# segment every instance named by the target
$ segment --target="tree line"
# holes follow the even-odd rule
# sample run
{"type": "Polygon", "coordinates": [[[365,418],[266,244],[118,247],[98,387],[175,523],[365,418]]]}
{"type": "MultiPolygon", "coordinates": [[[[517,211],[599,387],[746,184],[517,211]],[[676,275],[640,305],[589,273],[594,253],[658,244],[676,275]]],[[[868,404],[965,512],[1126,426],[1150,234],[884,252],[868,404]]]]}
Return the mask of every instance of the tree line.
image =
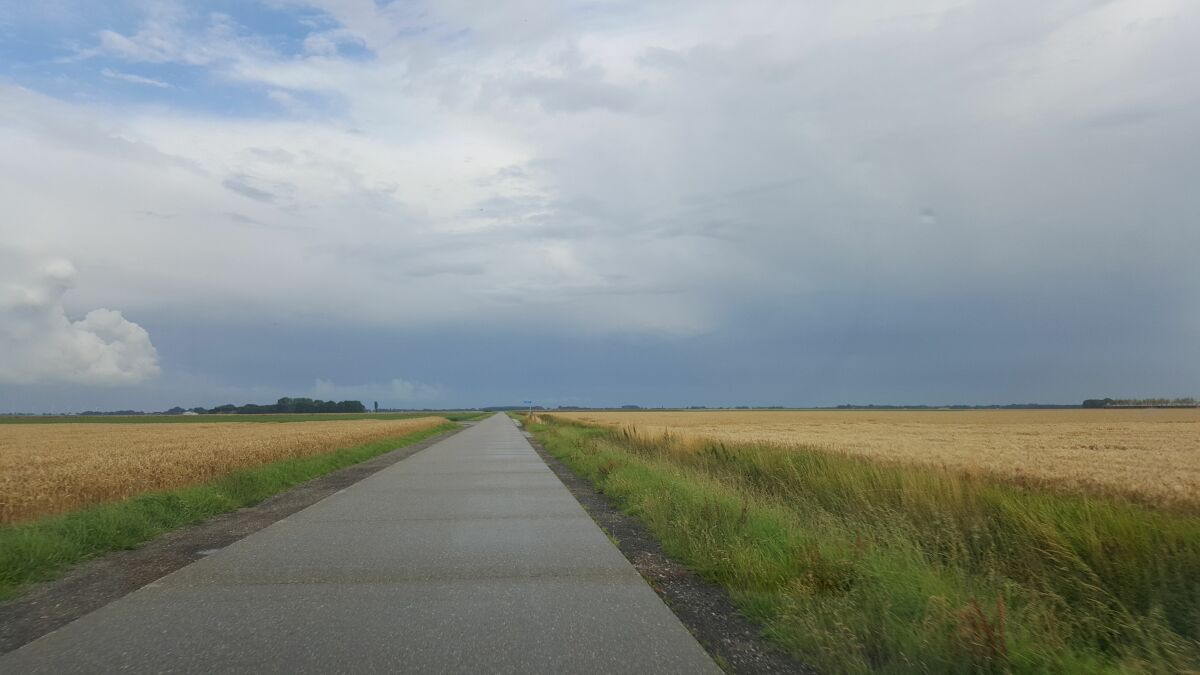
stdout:
{"type": "Polygon", "coordinates": [[[177,406],[165,412],[169,414],[182,414],[186,412],[193,412],[199,414],[269,414],[282,413],[301,414],[324,413],[362,413],[368,410],[361,401],[354,400],[338,401],[326,401],[319,399],[283,397],[274,404],[247,404],[240,406],[225,404],[208,409],[201,407],[186,409],[177,406]]]}
{"type": "Polygon", "coordinates": [[[1193,407],[1200,406],[1200,401],[1193,397],[1181,397],[1179,398],[1156,398],[1134,399],[1115,399],[1111,398],[1095,399],[1083,400],[1082,407],[1087,408],[1122,407],[1193,407]]]}

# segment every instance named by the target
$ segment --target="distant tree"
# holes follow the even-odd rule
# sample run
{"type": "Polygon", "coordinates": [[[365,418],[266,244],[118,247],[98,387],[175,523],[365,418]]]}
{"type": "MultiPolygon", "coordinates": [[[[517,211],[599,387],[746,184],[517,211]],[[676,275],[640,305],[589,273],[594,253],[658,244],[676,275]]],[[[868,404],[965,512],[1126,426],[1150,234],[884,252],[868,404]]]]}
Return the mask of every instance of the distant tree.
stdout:
{"type": "Polygon", "coordinates": [[[165,411],[165,414],[175,415],[181,414],[186,411],[183,407],[175,406],[165,411]]]}
{"type": "Polygon", "coordinates": [[[324,401],[319,399],[283,397],[277,400],[276,404],[247,404],[240,406],[230,404],[222,405],[207,411],[202,408],[194,408],[194,412],[213,414],[268,414],[279,413],[302,414],[325,413],[361,413],[367,410],[364,404],[360,401],[324,401]]]}
{"type": "Polygon", "coordinates": [[[1161,407],[1192,406],[1197,405],[1195,397],[1181,397],[1172,399],[1163,397],[1157,397],[1155,398],[1129,399],[1118,399],[1114,400],[1106,399],[1111,406],[1161,407]]]}
{"type": "Polygon", "coordinates": [[[267,405],[247,404],[237,408],[236,412],[239,414],[268,414],[276,412],[276,406],[272,405],[267,405]]]}

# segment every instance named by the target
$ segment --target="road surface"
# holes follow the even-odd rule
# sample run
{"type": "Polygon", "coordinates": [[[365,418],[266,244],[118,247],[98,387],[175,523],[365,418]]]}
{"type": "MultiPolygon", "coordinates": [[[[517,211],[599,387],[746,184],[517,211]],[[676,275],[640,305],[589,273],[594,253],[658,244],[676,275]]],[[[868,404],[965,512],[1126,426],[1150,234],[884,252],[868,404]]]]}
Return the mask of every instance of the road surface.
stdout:
{"type": "Polygon", "coordinates": [[[318,503],[206,557],[1,658],[0,673],[155,672],[496,672],[717,673],[715,664],[583,510],[507,416],[495,415],[318,503]]]}

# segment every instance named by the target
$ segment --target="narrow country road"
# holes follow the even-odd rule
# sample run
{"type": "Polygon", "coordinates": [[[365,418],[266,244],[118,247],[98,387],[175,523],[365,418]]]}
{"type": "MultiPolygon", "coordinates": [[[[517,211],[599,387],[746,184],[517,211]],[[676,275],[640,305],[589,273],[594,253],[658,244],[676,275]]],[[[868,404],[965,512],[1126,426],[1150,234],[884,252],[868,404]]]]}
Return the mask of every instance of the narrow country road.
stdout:
{"type": "Polygon", "coordinates": [[[494,672],[717,673],[719,669],[542,461],[510,419],[497,414],[322,501],[0,658],[0,673],[159,672],[494,672]]]}

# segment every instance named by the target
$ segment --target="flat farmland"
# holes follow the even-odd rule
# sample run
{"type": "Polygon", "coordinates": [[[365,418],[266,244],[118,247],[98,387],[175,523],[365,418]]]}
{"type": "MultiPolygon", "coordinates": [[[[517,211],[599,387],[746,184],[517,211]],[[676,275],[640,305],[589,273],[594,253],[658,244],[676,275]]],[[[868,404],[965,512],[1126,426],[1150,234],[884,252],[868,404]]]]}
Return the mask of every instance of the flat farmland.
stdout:
{"type": "Polygon", "coordinates": [[[638,516],[681,562],[723,586],[741,609],[763,623],[767,634],[823,672],[1200,673],[1200,516],[1200,410],[1141,410],[946,411],[729,411],[557,412],[533,416],[528,427],[546,449],[591,481],[621,508],[638,516]]]}
{"type": "Polygon", "coordinates": [[[202,484],[234,472],[279,461],[314,456],[345,448],[398,437],[448,424],[444,417],[431,416],[402,419],[363,419],[262,424],[239,422],[172,424],[142,424],[136,423],[0,424],[0,524],[13,524],[81,508],[125,499],[144,493],[202,484]]]}
{"type": "Polygon", "coordinates": [[[1200,409],[1125,409],[1113,410],[840,411],[736,411],[554,412],[555,417],[604,426],[626,428],[651,436],[668,434],[681,440],[765,444],[782,448],[797,447],[869,457],[888,462],[940,466],[972,473],[984,473],[1035,487],[1063,488],[1101,494],[1120,494],[1150,504],[1194,510],[1200,507],[1200,409]]]}

